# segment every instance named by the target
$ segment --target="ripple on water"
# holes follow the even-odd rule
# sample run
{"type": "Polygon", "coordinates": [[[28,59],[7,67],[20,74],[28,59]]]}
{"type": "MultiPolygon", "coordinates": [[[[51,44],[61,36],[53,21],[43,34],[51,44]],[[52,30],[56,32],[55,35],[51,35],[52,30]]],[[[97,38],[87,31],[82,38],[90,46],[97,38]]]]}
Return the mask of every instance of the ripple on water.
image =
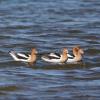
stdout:
{"type": "Polygon", "coordinates": [[[99,18],[100,0],[79,0],[81,1],[73,0],[16,0],[0,0],[0,100],[5,100],[6,98],[10,100],[22,99],[23,100],[51,100],[67,100],[65,99],[72,100],[100,100],[100,81],[99,77],[100,69],[99,57],[100,53],[99,48],[100,50],[100,42],[99,37],[100,28],[99,30],[100,24],[99,18]],[[69,52],[72,52],[72,47],[80,44],[85,52],[82,63],[57,65],[44,62],[41,59],[41,55],[39,55],[38,60],[33,66],[29,66],[27,63],[17,62],[13,61],[13,60],[8,53],[9,51],[13,50],[17,52],[30,52],[31,47],[36,47],[39,53],[42,54],[50,52],[61,52],[62,47],[67,47],[69,50],[69,52]]]}

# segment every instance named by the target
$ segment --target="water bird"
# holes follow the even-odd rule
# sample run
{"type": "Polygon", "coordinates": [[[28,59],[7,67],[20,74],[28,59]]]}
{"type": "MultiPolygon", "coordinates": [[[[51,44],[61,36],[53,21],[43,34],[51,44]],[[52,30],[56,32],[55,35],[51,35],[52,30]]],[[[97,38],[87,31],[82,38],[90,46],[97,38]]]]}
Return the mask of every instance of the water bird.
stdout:
{"type": "Polygon", "coordinates": [[[62,51],[62,53],[60,54],[58,54],[54,56],[52,54],[54,53],[52,53],[45,55],[42,56],[41,59],[47,62],[54,63],[65,63],[66,62],[68,58],[67,53],[68,55],[68,51],[67,48],[63,48],[62,51]]]}
{"type": "MultiPolygon", "coordinates": [[[[80,46],[75,46],[74,48],[73,46],[72,52],[73,50],[73,55],[72,55],[68,53],[67,54],[68,59],[65,61],[69,63],[78,62],[82,60],[82,56],[84,53],[83,49],[80,48],[80,46]]],[[[60,59],[60,55],[57,53],[50,53],[49,56],[58,58],[59,59],[60,59]]]]}
{"type": "Polygon", "coordinates": [[[72,51],[73,51],[73,56],[72,57],[68,57],[68,58],[67,62],[70,63],[74,62],[78,62],[82,60],[82,56],[84,53],[83,49],[80,48],[80,46],[75,46],[72,51]]]}
{"type": "Polygon", "coordinates": [[[36,62],[37,56],[37,50],[34,48],[33,47],[30,54],[22,53],[17,53],[14,51],[10,51],[9,53],[15,61],[18,61],[27,62],[31,64],[36,62]]]}
{"type": "MultiPolygon", "coordinates": [[[[60,54],[58,53],[50,53],[49,56],[55,57],[59,58],[60,56],[60,54]]],[[[68,53],[67,52],[67,56],[72,58],[73,56],[68,53]]]]}

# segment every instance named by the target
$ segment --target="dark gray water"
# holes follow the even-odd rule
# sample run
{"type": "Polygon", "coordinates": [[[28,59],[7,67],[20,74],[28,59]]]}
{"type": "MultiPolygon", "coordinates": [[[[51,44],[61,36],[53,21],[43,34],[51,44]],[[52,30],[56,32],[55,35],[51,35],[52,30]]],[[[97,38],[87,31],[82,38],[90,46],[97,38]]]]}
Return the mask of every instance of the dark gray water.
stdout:
{"type": "Polygon", "coordinates": [[[0,0],[0,100],[7,100],[5,99],[12,100],[100,100],[100,0],[0,0]],[[29,52],[32,47],[36,47],[40,53],[53,51],[60,52],[62,47],[67,47],[70,51],[73,46],[77,45],[78,44],[83,48],[85,52],[84,58],[82,64],[62,65],[54,65],[48,64],[44,62],[39,58],[35,65],[31,67],[24,63],[14,62],[8,53],[10,50],[14,50],[18,52],[29,52]]]}

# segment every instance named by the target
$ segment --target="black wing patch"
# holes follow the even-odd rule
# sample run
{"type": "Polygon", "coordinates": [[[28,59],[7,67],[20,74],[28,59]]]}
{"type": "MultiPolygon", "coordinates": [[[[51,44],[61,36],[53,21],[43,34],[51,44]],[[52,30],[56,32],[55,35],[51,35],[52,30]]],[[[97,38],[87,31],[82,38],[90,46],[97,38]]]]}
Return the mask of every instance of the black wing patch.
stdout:
{"type": "Polygon", "coordinates": [[[43,58],[50,59],[58,59],[60,58],[52,56],[46,55],[44,55],[43,58]]]}
{"type": "Polygon", "coordinates": [[[68,57],[68,59],[73,59],[75,57],[68,57]]]}
{"type": "Polygon", "coordinates": [[[60,57],[62,56],[58,53],[55,53],[55,56],[56,54],[59,58],[60,57]]]}
{"type": "Polygon", "coordinates": [[[50,56],[47,57],[50,59],[60,59],[58,57],[50,56]]]}
{"type": "Polygon", "coordinates": [[[26,59],[27,61],[27,58],[17,55],[16,54],[17,58],[22,59],[26,59]]]}
{"type": "Polygon", "coordinates": [[[24,53],[25,56],[29,57],[29,54],[28,53],[24,53]]]}

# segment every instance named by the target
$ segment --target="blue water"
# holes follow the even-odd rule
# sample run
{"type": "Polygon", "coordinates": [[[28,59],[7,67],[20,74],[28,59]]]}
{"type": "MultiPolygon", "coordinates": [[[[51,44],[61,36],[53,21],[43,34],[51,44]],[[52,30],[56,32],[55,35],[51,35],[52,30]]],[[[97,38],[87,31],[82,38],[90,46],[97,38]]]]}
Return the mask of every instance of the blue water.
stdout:
{"type": "Polygon", "coordinates": [[[100,16],[100,0],[0,0],[0,100],[6,100],[4,99],[13,100],[99,100],[100,98],[100,16]],[[36,47],[39,53],[54,52],[61,52],[62,47],[67,47],[71,53],[72,47],[79,45],[84,49],[85,52],[83,60],[83,63],[79,64],[75,64],[55,65],[43,62],[39,56],[36,63],[31,67],[27,64],[13,61],[13,60],[8,53],[11,49],[17,52],[30,52],[32,47],[36,47]]]}

